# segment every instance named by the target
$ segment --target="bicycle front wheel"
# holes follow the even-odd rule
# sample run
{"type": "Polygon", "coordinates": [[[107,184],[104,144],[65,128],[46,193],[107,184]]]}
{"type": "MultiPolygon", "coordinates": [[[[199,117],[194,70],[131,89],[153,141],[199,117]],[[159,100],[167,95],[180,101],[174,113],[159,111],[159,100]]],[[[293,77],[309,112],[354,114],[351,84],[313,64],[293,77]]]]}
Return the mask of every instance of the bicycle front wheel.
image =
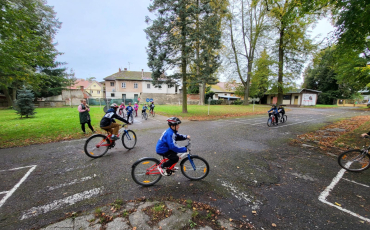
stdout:
{"type": "Polygon", "coordinates": [[[367,153],[360,150],[352,150],[344,152],[343,153],[339,155],[338,160],[339,165],[343,168],[349,171],[354,172],[359,172],[368,169],[370,166],[370,158],[368,154],[367,153]]]}
{"type": "Polygon", "coordinates": [[[127,149],[133,149],[135,147],[137,140],[136,134],[131,130],[127,130],[127,132],[124,132],[122,135],[122,142],[123,146],[127,149]]]}
{"type": "Polygon", "coordinates": [[[284,115],[283,118],[283,122],[284,124],[287,120],[287,115],[284,115]]]}
{"type": "Polygon", "coordinates": [[[131,174],[134,181],[138,184],[144,186],[149,186],[153,185],[158,182],[161,178],[162,176],[158,170],[157,171],[157,167],[160,162],[158,159],[154,158],[143,158],[134,163],[132,167],[132,171],[131,174]]]}
{"type": "Polygon", "coordinates": [[[108,150],[109,145],[110,147],[110,141],[106,136],[101,134],[96,134],[98,135],[94,135],[87,139],[84,146],[84,150],[86,155],[92,158],[97,158],[102,157],[108,150]]]}
{"type": "Polygon", "coordinates": [[[198,156],[190,156],[190,161],[188,157],[183,159],[180,164],[182,174],[186,177],[191,180],[200,180],[204,178],[208,175],[209,171],[209,166],[208,162],[204,159],[198,156]]]}
{"type": "Polygon", "coordinates": [[[153,109],[152,115],[154,118],[155,114],[154,110],[153,109]]]}
{"type": "Polygon", "coordinates": [[[267,122],[267,126],[270,127],[272,124],[272,119],[270,117],[267,122]]]}

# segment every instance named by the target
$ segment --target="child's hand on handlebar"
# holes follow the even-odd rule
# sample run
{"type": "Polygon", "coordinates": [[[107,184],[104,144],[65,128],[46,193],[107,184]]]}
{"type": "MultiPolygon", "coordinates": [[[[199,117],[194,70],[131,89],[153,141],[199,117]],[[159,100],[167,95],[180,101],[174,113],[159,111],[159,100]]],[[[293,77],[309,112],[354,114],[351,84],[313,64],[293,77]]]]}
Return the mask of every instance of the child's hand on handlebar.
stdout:
{"type": "Polygon", "coordinates": [[[190,135],[188,135],[187,138],[188,139],[190,140],[190,138],[191,140],[190,135]]]}

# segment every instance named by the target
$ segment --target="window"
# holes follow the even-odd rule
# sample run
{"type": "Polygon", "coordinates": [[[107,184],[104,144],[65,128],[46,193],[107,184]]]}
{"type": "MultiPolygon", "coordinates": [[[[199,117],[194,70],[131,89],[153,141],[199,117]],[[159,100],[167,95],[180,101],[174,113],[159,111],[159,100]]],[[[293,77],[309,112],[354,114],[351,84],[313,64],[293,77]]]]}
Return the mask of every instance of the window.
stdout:
{"type": "Polygon", "coordinates": [[[98,89],[97,94],[100,94],[100,91],[98,89]]]}
{"type": "Polygon", "coordinates": [[[114,86],[114,82],[110,82],[110,86],[114,86]]]}
{"type": "Polygon", "coordinates": [[[283,100],[291,100],[291,95],[284,95],[283,98],[283,100]]]}
{"type": "Polygon", "coordinates": [[[91,90],[91,93],[93,93],[93,90],[91,90]]]}
{"type": "Polygon", "coordinates": [[[115,97],[115,94],[113,93],[111,93],[111,97],[115,97]]]}
{"type": "Polygon", "coordinates": [[[227,94],[225,94],[223,95],[227,96],[227,94]]]}
{"type": "Polygon", "coordinates": [[[121,84],[122,88],[126,88],[126,83],[124,82],[121,84]]]}
{"type": "Polygon", "coordinates": [[[147,89],[150,89],[150,84],[147,84],[147,89]]]}
{"type": "Polygon", "coordinates": [[[162,86],[160,84],[158,88],[160,90],[162,90],[162,86]]]}
{"type": "Polygon", "coordinates": [[[138,83],[134,83],[134,88],[138,88],[138,83]]]}
{"type": "Polygon", "coordinates": [[[96,86],[97,85],[92,86],[95,88],[96,86]]]}

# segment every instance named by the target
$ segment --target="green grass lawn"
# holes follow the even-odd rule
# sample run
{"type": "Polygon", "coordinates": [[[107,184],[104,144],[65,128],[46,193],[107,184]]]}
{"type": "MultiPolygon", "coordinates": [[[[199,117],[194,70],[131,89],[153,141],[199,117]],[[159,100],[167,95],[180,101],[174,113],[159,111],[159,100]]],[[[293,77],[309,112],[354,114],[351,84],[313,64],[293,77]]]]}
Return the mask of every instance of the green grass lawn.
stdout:
{"type": "MultiPolygon", "coordinates": [[[[37,108],[35,115],[30,118],[24,118],[20,119],[20,116],[15,113],[15,110],[0,110],[0,148],[4,148],[51,142],[65,140],[87,137],[82,133],[79,121],[79,113],[76,106],[72,108],[68,107],[56,108],[37,108]]],[[[182,106],[166,105],[158,105],[154,108],[157,114],[170,117],[175,116],[185,119],[194,120],[204,120],[238,116],[242,116],[266,113],[270,106],[265,106],[255,105],[255,110],[253,113],[253,105],[246,106],[236,105],[214,105],[210,106],[210,114],[208,117],[208,106],[188,105],[188,113],[182,113],[182,106]]],[[[102,132],[99,126],[100,121],[104,113],[100,106],[92,107],[90,113],[93,127],[97,132],[102,132]]],[[[87,135],[91,135],[91,131],[86,124],[86,129],[87,135]]]]}

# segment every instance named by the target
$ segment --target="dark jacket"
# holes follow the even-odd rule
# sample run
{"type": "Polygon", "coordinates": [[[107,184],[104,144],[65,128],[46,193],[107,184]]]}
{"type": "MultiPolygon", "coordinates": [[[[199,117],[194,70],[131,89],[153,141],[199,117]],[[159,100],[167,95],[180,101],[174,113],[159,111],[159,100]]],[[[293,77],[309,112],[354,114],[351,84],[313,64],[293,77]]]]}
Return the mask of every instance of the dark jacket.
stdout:
{"type": "Polygon", "coordinates": [[[115,123],[114,117],[115,118],[127,124],[128,122],[128,121],[117,115],[115,109],[111,108],[106,112],[106,113],[103,118],[102,118],[100,123],[100,127],[105,127],[111,125],[112,122],[115,123]]]}
{"type": "Polygon", "coordinates": [[[89,111],[86,110],[86,108],[82,103],[81,105],[82,109],[87,111],[82,112],[79,113],[80,123],[81,124],[87,123],[91,120],[90,118],[89,111]]]}

